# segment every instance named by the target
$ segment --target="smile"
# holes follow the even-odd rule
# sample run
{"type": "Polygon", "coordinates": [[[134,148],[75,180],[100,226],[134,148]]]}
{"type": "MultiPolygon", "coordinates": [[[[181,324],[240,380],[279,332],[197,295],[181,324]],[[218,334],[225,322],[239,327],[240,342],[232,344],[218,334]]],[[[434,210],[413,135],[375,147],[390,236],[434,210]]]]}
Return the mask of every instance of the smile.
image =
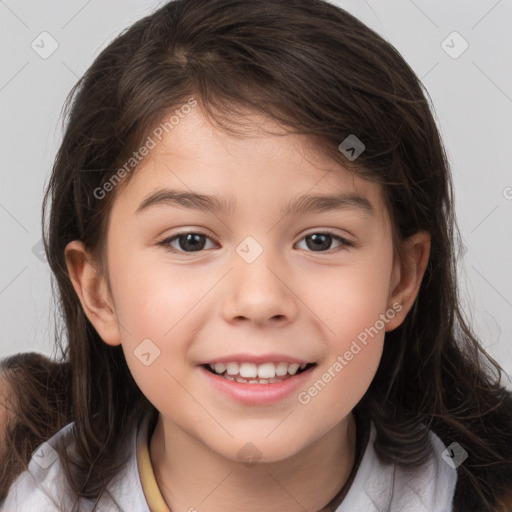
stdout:
{"type": "Polygon", "coordinates": [[[304,364],[281,362],[269,362],[261,364],[256,364],[248,362],[228,362],[224,363],[208,364],[204,366],[207,370],[230,381],[234,381],[246,384],[269,384],[278,383],[291,378],[310,368],[315,363],[302,363],[304,364]]]}

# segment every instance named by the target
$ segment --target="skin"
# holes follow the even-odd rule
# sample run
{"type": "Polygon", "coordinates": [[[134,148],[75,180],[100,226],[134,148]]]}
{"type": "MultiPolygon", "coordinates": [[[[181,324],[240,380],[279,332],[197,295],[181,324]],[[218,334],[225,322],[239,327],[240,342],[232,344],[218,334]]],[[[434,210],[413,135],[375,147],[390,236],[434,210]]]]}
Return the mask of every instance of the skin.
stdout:
{"type": "Polygon", "coordinates": [[[115,199],[108,226],[107,265],[111,288],[80,240],[71,242],[65,250],[70,276],[87,315],[106,344],[122,345],[128,365],[139,387],[161,413],[150,443],[150,454],[157,481],[167,505],[174,511],[188,511],[192,506],[203,512],[245,510],[317,511],[327,504],[345,483],[354,463],[355,426],[352,411],[371,383],[381,358],[385,332],[399,326],[415,300],[428,259],[430,244],[428,233],[419,232],[405,242],[402,262],[394,256],[391,225],[380,185],[363,180],[315,151],[314,146],[306,136],[285,134],[271,120],[247,114],[245,136],[235,137],[210,124],[197,107],[153,148],[115,199]],[[402,309],[307,405],[299,402],[295,393],[272,405],[242,405],[210,388],[197,366],[202,361],[241,352],[260,354],[279,352],[318,364],[301,390],[307,390],[350,346],[359,333],[372,326],[395,303],[402,309]],[[159,186],[237,199],[236,209],[229,214],[196,211],[159,204],[136,215],[137,206],[159,186]],[[296,195],[349,192],[368,198],[374,213],[352,207],[330,212],[282,215],[279,208],[296,195]],[[172,242],[175,253],[157,243],[182,231],[206,234],[201,252],[188,249],[183,239],[172,242]],[[354,243],[353,247],[342,245],[333,238],[318,250],[305,237],[328,229],[354,243]],[[250,264],[235,251],[248,235],[255,239],[264,252],[250,264]],[[149,366],[143,365],[133,352],[148,337],[161,352],[149,366]],[[262,455],[257,464],[247,467],[236,454],[250,441],[262,455]]]}

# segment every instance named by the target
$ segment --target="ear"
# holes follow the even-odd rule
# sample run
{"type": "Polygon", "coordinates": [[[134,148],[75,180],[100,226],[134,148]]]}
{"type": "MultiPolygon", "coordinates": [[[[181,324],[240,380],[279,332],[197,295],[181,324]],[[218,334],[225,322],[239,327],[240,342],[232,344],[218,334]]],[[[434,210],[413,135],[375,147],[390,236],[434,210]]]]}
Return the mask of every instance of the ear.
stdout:
{"type": "Polygon", "coordinates": [[[65,247],[65,256],[67,268],[73,285],[87,317],[105,343],[113,346],[121,344],[120,330],[113,301],[110,295],[107,284],[105,279],[97,269],[93,259],[81,241],[74,240],[65,247]]]}
{"type": "Polygon", "coordinates": [[[397,312],[394,318],[389,321],[386,325],[386,331],[391,331],[401,324],[412,307],[419,291],[420,287],[429,259],[431,243],[429,234],[424,231],[420,231],[403,241],[401,258],[396,258],[394,266],[390,289],[390,293],[388,303],[388,307],[392,308],[397,312]]]}

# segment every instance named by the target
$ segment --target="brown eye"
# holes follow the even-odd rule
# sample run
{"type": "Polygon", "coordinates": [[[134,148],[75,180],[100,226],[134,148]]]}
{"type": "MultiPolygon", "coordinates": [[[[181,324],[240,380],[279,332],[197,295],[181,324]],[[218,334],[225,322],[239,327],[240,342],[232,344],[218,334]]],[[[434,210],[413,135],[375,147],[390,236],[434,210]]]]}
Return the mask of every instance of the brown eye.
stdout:
{"type": "Polygon", "coordinates": [[[330,250],[334,252],[348,246],[348,247],[353,246],[353,243],[340,236],[330,232],[320,232],[316,233],[310,234],[302,239],[306,241],[306,245],[308,249],[314,252],[326,252],[330,250]],[[333,240],[338,242],[340,245],[334,249],[330,249],[333,242],[333,240]]]}
{"type": "Polygon", "coordinates": [[[167,248],[173,252],[183,252],[185,253],[202,251],[205,247],[206,240],[211,240],[211,238],[201,233],[193,232],[182,232],[167,238],[157,244],[167,248]],[[177,245],[170,245],[177,241],[177,245]]]}

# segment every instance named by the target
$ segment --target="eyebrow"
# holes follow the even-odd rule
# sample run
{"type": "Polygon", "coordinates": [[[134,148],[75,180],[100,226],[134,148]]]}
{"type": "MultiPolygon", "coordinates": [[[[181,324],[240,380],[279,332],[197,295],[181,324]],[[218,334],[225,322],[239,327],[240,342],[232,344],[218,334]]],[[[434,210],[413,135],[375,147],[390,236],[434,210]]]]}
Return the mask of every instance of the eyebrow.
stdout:
{"type": "MultiPolygon", "coordinates": [[[[158,205],[212,212],[213,213],[233,214],[237,204],[236,199],[231,196],[227,199],[221,197],[171,189],[157,189],[148,195],[137,208],[136,214],[139,214],[153,206],[158,205]]],[[[343,193],[332,195],[304,195],[293,198],[281,208],[281,215],[315,212],[322,212],[346,209],[356,209],[368,214],[373,214],[375,209],[367,198],[353,193],[343,193]]]]}

